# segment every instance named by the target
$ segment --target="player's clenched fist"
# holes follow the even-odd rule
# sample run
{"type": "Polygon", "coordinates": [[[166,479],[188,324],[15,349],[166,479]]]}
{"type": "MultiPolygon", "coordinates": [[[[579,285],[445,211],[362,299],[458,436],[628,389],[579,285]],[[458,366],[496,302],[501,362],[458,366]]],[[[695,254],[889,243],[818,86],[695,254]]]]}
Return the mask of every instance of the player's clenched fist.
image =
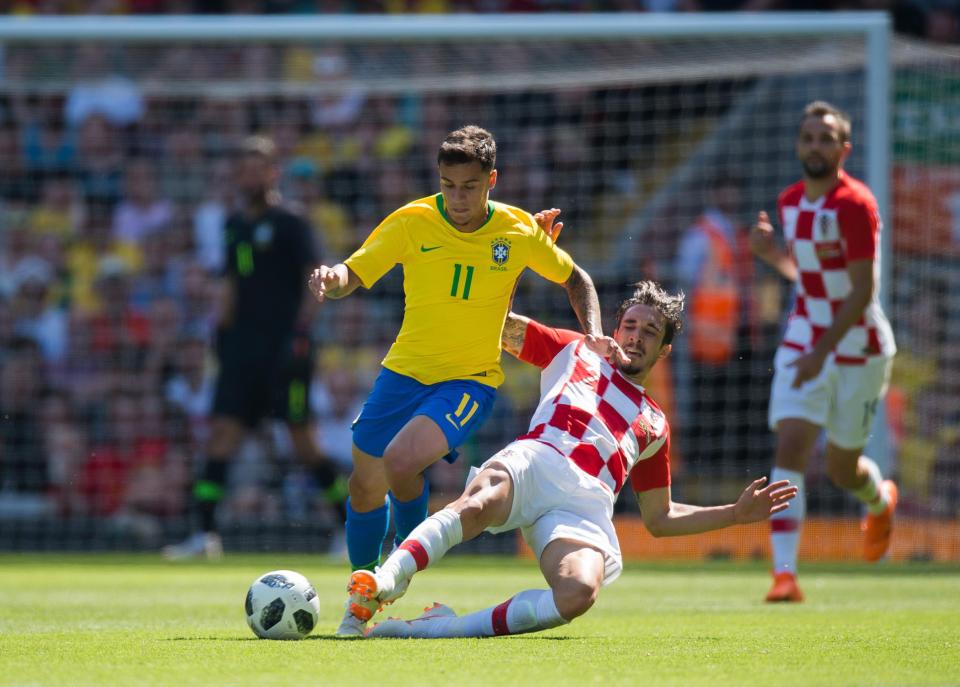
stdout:
{"type": "Polygon", "coordinates": [[[766,211],[759,211],[757,221],[753,226],[750,233],[749,244],[752,251],[759,257],[769,256],[775,247],[773,229],[766,211]]]}
{"type": "Polygon", "coordinates": [[[616,340],[608,336],[596,336],[587,334],[584,338],[584,342],[587,348],[598,355],[604,358],[623,365],[628,365],[631,361],[630,357],[623,350],[616,340]]]}
{"type": "Polygon", "coordinates": [[[330,292],[336,292],[342,285],[342,278],[336,267],[329,267],[325,265],[321,266],[313,270],[308,282],[309,288],[318,301],[323,302],[328,296],[335,297],[330,292]]]}

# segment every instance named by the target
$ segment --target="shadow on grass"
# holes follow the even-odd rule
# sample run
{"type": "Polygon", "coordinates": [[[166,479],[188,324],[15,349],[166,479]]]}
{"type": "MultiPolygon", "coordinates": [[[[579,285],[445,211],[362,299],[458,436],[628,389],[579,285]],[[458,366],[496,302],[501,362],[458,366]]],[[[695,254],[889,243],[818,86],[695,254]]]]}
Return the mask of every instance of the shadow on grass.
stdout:
{"type": "Polygon", "coordinates": [[[289,642],[304,641],[356,641],[366,639],[362,637],[342,637],[334,635],[311,635],[300,640],[276,640],[262,639],[253,636],[249,637],[188,636],[169,637],[163,640],[172,642],[185,641],[211,641],[222,642],[226,641],[245,642],[260,642],[285,641],[289,642]]]}
{"type": "MultiPolygon", "coordinates": [[[[311,635],[299,640],[269,640],[252,637],[184,636],[166,638],[164,641],[178,642],[183,641],[214,641],[218,642],[231,641],[236,642],[287,641],[291,642],[300,641],[332,641],[337,642],[368,641],[403,641],[411,638],[380,637],[376,638],[352,637],[344,637],[333,635],[311,635]]],[[[562,636],[542,636],[534,633],[529,635],[501,637],[465,638],[469,639],[487,639],[491,640],[506,639],[513,641],[531,640],[544,641],[561,641],[582,640],[584,637],[562,636]]],[[[463,638],[437,638],[429,641],[436,641],[436,639],[465,639],[463,638]]]]}

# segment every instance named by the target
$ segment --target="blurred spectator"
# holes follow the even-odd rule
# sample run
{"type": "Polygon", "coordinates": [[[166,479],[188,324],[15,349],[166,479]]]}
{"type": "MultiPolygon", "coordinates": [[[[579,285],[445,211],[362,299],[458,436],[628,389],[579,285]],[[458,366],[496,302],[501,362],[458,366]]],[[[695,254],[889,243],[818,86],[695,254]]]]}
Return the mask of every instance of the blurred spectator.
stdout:
{"type": "Polygon", "coordinates": [[[166,383],[164,392],[166,400],[184,414],[189,424],[189,431],[193,449],[193,455],[199,457],[199,453],[209,436],[209,416],[212,406],[215,377],[208,355],[206,332],[197,328],[186,328],[180,336],[176,348],[176,359],[173,373],[166,383]]]}
{"type": "Polygon", "coordinates": [[[123,158],[120,132],[112,126],[107,119],[99,115],[92,115],[84,120],[79,130],[78,145],[77,171],[82,190],[88,203],[97,203],[111,208],[121,198],[123,158]]]}
{"type": "Polygon", "coordinates": [[[133,243],[118,240],[113,237],[109,214],[104,206],[97,204],[90,207],[81,235],[69,247],[66,258],[70,280],[70,302],[79,312],[88,313],[94,311],[98,306],[98,296],[95,284],[101,259],[109,257],[115,258],[121,262],[128,271],[132,272],[140,268],[143,258],[141,250],[133,243]]]}
{"type": "Polygon", "coordinates": [[[208,336],[208,340],[212,340],[218,315],[218,302],[222,295],[221,285],[217,283],[212,274],[205,270],[198,263],[185,263],[180,274],[181,280],[178,298],[181,309],[183,326],[206,332],[208,336]]]}
{"type": "MultiPolygon", "coordinates": [[[[336,462],[344,472],[349,471],[352,467],[352,420],[358,415],[367,389],[365,381],[361,381],[356,368],[341,361],[339,365],[317,365],[318,373],[311,391],[310,405],[316,416],[316,434],[318,446],[322,452],[336,462]]],[[[329,357],[323,362],[330,363],[329,357]]]]}
{"type": "Polygon", "coordinates": [[[145,311],[148,315],[150,336],[143,372],[144,389],[160,391],[176,370],[177,362],[177,347],[183,323],[181,310],[176,300],[170,297],[162,297],[154,300],[145,311]]]}
{"type": "Polygon", "coordinates": [[[48,484],[48,465],[42,442],[43,433],[39,413],[44,385],[43,365],[40,349],[34,341],[17,337],[11,343],[0,369],[0,489],[7,507],[13,507],[35,514],[45,511],[44,494],[48,484]]]}
{"type": "Polygon", "coordinates": [[[53,234],[63,239],[72,238],[80,232],[85,216],[85,209],[78,185],[66,173],[53,173],[42,181],[39,202],[30,212],[28,221],[31,231],[37,234],[53,234]]]}
{"type": "Polygon", "coordinates": [[[42,399],[41,421],[44,429],[42,435],[44,451],[48,458],[49,468],[50,494],[57,504],[58,511],[64,515],[86,511],[77,489],[88,452],[86,431],[75,412],[72,399],[67,392],[51,390],[42,399]]]}
{"type": "Polygon", "coordinates": [[[140,244],[148,234],[161,231],[167,227],[173,218],[173,205],[168,199],[158,197],[155,171],[151,162],[145,159],[136,159],[128,162],[125,168],[125,177],[123,199],[116,208],[113,220],[113,234],[116,239],[136,244],[140,244]]]}
{"type": "Polygon", "coordinates": [[[171,276],[172,265],[168,249],[169,243],[166,232],[158,231],[145,236],[142,243],[143,253],[143,263],[131,283],[131,303],[140,310],[147,311],[156,300],[174,295],[177,286],[171,276]]]}
{"type": "Polygon", "coordinates": [[[202,140],[195,121],[183,121],[166,135],[163,160],[160,170],[161,179],[160,186],[163,196],[175,203],[193,205],[203,197],[205,189],[209,182],[208,162],[203,153],[202,140]]]}
{"type": "Polygon", "coordinates": [[[12,295],[16,287],[14,276],[16,267],[26,258],[36,256],[36,237],[30,232],[27,224],[23,222],[21,216],[20,220],[8,216],[6,230],[0,233],[1,249],[0,251],[0,295],[12,295]]]}
{"type": "Polygon", "coordinates": [[[0,168],[4,169],[0,177],[0,213],[5,213],[22,202],[35,192],[32,182],[27,175],[19,144],[17,126],[10,124],[0,123],[0,168]]]}
{"type": "Polygon", "coordinates": [[[135,442],[135,453],[132,457],[124,502],[124,510],[131,523],[144,534],[157,537],[161,531],[154,519],[183,514],[186,505],[185,488],[189,483],[189,464],[182,444],[176,441],[177,435],[169,432],[167,407],[161,398],[153,394],[145,394],[140,400],[140,414],[135,442]]]}
{"type": "Polygon", "coordinates": [[[144,314],[134,308],[130,300],[130,287],[131,277],[129,269],[122,260],[114,256],[101,258],[98,264],[96,287],[100,297],[100,307],[90,316],[91,338],[91,352],[101,362],[109,381],[109,392],[115,392],[123,390],[134,392],[142,390],[148,381],[143,375],[150,341],[150,321],[144,314]]]}
{"type": "Polygon", "coordinates": [[[143,98],[135,82],[110,70],[111,60],[106,45],[85,43],[77,48],[73,64],[73,80],[76,85],[68,92],[64,108],[65,119],[70,126],[82,125],[88,117],[99,115],[115,126],[123,127],[134,123],[143,116],[145,108],[143,98]]]}
{"type": "Polygon", "coordinates": [[[48,98],[38,98],[29,103],[21,101],[15,105],[23,125],[21,133],[24,163],[30,170],[40,172],[57,172],[71,168],[74,164],[76,151],[74,130],[65,126],[62,110],[62,96],[48,98]]]}
{"type": "Polygon", "coordinates": [[[67,348],[67,318],[65,312],[50,304],[48,300],[50,286],[55,276],[50,265],[40,257],[28,256],[19,261],[14,268],[12,277],[13,291],[10,304],[15,334],[33,341],[38,347],[47,361],[56,362],[62,358],[67,348]]]}
{"type": "Polygon", "coordinates": [[[78,310],[72,310],[69,315],[68,324],[68,348],[61,361],[50,368],[51,385],[56,388],[69,390],[74,404],[81,418],[89,418],[109,392],[111,380],[106,376],[106,363],[102,358],[94,354],[92,343],[92,326],[89,315],[78,310]]]}
{"type": "Polygon", "coordinates": [[[138,426],[140,419],[139,396],[128,391],[117,390],[106,400],[106,413],[100,436],[93,442],[91,450],[83,466],[79,481],[79,492],[83,509],[87,514],[95,516],[107,516],[116,514],[124,503],[130,469],[138,453],[138,426]]]}
{"type": "Polygon", "coordinates": [[[233,154],[249,131],[248,113],[249,104],[239,97],[223,96],[212,96],[200,102],[197,112],[197,125],[200,133],[205,154],[211,157],[220,158],[233,154]]]}
{"type": "Polygon", "coordinates": [[[193,212],[193,236],[197,260],[202,267],[213,273],[218,273],[224,265],[225,256],[224,228],[231,201],[229,162],[220,160],[213,164],[210,181],[203,185],[203,197],[193,212]]]}
{"type": "MultiPolygon", "coordinates": [[[[679,415],[680,448],[686,459],[696,466],[696,474],[726,465],[765,461],[768,447],[750,440],[750,436],[765,437],[765,416],[762,399],[766,399],[766,353],[772,351],[769,336],[765,339],[760,307],[761,284],[747,240],[747,227],[740,221],[742,179],[728,170],[717,175],[709,184],[704,211],[682,237],[676,257],[675,273],[679,287],[688,297],[684,337],[675,345],[674,366],[679,415]],[[764,370],[754,381],[754,367],[764,370]],[[753,364],[755,354],[762,363],[753,364]]],[[[775,281],[771,281],[762,287],[779,291],[775,281]]],[[[769,323],[775,325],[780,316],[773,314],[769,323]]]]}
{"type": "Polygon", "coordinates": [[[359,247],[357,243],[347,215],[341,206],[325,198],[322,186],[322,180],[314,163],[309,158],[299,157],[291,161],[287,168],[291,197],[301,204],[304,213],[314,228],[316,241],[322,250],[334,254],[345,254],[359,247]]]}

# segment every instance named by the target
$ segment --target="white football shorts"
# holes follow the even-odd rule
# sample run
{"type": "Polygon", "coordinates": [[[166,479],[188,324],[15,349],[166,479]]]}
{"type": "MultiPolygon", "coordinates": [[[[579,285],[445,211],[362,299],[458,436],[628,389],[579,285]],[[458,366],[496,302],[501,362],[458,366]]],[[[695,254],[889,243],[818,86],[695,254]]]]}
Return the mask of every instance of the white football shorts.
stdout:
{"type": "Polygon", "coordinates": [[[797,390],[791,387],[797,371],[787,365],[803,354],[799,351],[780,346],[774,358],[774,370],[768,415],[770,428],[774,430],[780,420],[790,418],[803,419],[825,428],[829,442],[843,449],[857,449],[865,446],[870,435],[879,400],[886,394],[893,360],[885,357],[869,359],[864,365],[837,365],[830,355],[817,377],[804,383],[797,390]]]}
{"type": "Polygon", "coordinates": [[[513,501],[509,517],[503,525],[486,529],[494,534],[519,529],[538,560],[548,544],[556,539],[568,539],[585,543],[602,551],[605,559],[604,585],[608,585],[620,575],[623,565],[618,539],[612,521],[614,499],[608,488],[576,467],[571,461],[552,448],[534,440],[521,440],[511,443],[488,460],[479,468],[472,468],[468,480],[493,461],[505,466],[513,481],[513,501]]]}

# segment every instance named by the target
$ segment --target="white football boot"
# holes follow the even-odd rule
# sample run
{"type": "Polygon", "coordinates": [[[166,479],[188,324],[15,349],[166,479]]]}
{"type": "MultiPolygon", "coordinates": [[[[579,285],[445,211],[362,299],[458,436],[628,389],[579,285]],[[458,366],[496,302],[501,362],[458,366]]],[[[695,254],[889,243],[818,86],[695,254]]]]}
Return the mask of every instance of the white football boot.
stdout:
{"type": "Polygon", "coordinates": [[[427,628],[429,622],[440,619],[456,617],[456,613],[448,606],[435,602],[432,606],[425,608],[423,613],[416,618],[408,621],[398,618],[389,618],[375,625],[366,630],[366,638],[421,638],[431,636],[427,628]]]}

